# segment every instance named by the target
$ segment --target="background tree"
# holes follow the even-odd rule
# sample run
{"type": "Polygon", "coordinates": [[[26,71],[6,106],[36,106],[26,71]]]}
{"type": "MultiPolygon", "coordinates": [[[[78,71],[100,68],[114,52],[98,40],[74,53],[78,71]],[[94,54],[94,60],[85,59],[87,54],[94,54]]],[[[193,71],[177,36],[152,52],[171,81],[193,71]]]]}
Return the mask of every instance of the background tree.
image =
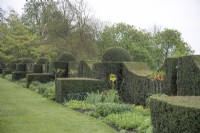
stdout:
{"type": "Polygon", "coordinates": [[[15,58],[30,57],[34,55],[32,52],[32,48],[35,47],[35,42],[37,39],[37,35],[35,34],[30,33],[28,29],[26,29],[26,28],[20,19],[18,14],[13,10],[11,10],[8,17],[5,17],[3,23],[0,23],[0,34],[1,32],[0,39],[0,54],[1,58],[8,60],[8,59],[15,58]]]}

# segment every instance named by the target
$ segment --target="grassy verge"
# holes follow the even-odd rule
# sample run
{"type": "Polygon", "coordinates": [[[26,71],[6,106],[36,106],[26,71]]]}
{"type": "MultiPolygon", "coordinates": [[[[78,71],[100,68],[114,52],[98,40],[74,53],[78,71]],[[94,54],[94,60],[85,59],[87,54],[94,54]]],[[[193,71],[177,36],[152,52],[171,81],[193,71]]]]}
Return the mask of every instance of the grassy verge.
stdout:
{"type": "Polygon", "coordinates": [[[81,114],[72,110],[64,108],[63,106],[41,96],[13,83],[11,83],[4,79],[0,78],[0,132],[3,133],[113,133],[116,131],[109,127],[100,121],[86,115],[81,114]]]}

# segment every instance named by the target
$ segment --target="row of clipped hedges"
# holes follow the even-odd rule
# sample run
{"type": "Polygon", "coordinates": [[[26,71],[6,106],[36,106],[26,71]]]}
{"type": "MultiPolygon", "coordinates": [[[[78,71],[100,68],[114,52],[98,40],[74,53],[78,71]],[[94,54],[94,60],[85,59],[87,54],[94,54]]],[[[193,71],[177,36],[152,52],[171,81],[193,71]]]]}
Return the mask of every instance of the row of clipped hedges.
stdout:
{"type": "Polygon", "coordinates": [[[74,99],[72,98],[80,99],[84,98],[87,92],[93,92],[102,91],[103,88],[104,90],[104,85],[105,85],[104,81],[96,79],[84,78],[57,78],[55,82],[56,87],[55,96],[56,101],[61,103],[65,101],[63,100],[74,99]]]}
{"type": "Polygon", "coordinates": [[[37,81],[41,83],[44,83],[49,82],[55,80],[55,76],[53,74],[49,73],[29,73],[31,74],[26,74],[26,87],[29,88],[30,83],[33,81],[37,81]]]}
{"type": "Polygon", "coordinates": [[[165,96],[162,96],[158,97],[151,97],[150,102],[151,117],[153,126],[153,132],[156,133],[199,133],[200,129],[200,97],[194,96],[179,96],[173,97],[165,96]]]}

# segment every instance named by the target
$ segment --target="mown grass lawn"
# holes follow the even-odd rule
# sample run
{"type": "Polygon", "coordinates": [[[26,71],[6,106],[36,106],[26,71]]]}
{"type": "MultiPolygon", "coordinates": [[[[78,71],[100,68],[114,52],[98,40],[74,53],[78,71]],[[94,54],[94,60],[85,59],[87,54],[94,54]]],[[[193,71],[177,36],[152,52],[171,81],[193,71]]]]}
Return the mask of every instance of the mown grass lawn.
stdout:
{"type": "Polygon", "coordinates": [[[65,107],[50,100],[42,97],[42,96],[13,83],[7,81],[7,80],[0,78],[0,133],[115,133],[116,131],[103,123],[99,121],[94,118],[82,114],[66,108],[65,107]]]}

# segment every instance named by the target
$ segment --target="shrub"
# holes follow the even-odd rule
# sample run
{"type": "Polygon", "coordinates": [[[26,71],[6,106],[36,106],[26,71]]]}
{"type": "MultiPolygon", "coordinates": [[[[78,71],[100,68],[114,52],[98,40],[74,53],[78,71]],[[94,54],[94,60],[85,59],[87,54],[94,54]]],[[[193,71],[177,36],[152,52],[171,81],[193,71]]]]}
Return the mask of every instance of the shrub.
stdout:
{"type": "Polygon", "coordinates": [[[105,119],[106,123],[111,124],[117,125],[119,127],[125,129],[137,129],[143,122],[144,121],[148,118],[137,112],[131,112],[127,111],[125,112],[124,112],[120,114],[112,114],[108,115],[105,119]]]}
{"type": "Polygon", "coordinates": [[[99,90],[97,93],[91,92],[92,93],[87,93],[87,95],[85,99],[87,103],[95,105],[98,103],[102,102],[102,93],[99,93],[99,90]]]}
{"type": "Polygon", "coordinates": [[[131,57],[127,50],[123,49],[125,48],[118,47],[114,47],[109,49],[103,54],[102,58],[102,62],[108,62],[106,61],[113,62],[129,62],[131,61],[131,57]]]}
{"type": "Polygon", "coordinates": [[[92,114],[92,116],[97,117],[101,117],[99,116],[104,117],[105,117],[110,114],[116,114],[121,113],[127,111],[133,111],[133,107],[129,105],[116,103],[98,103],[95,108],[95,110],[92,114]]]}
{"type": "Polygon", "coordinates": [[[22,58],[22,63],[26,64],[27,63],[33,63],[34,62],[32,58],[22,58]]]}
{"type": "Polygon", "coordinates": [[[20,80],[21,79],[26,77],[27,72],[25,71],[16,71],[12,72],[12,81],[20,80]]]}
{"type": "Polygon", "coordinates": [[[185,132],[190,133],[198,133],[200,130],[200,125],[199,127],[200,119],[200,97],[191,96],[183,97],[178,96],[174,97],[165,96],[161,96],[159,97],[151,97],[150,104],[151,115],[151,119],[153,126],[153,132],[156,133],[160,133],[160,132],[164,133],[168,133],[172,132],[179,133],[185,132]]]}
{"type": "Polygon", "coordinates": [[[45,97],[46,97],[52,100],[55,100],[55,82],[53,82],[41,83],[37,81],[33,81],[30,85],[29,89],[34,91],[37,92],[45,97]]]}
{"type": "Polygon", "coordinates": [[[187,56],[181,57],[178,59],[177,66],[177,82],[176,80],[177,86],[177,95],[182,96],[200,96],[200,62],[200,55],[190,55],[192,56],[187,56]]]}
{"type": "Polygon", "coordinates": [[[57,78],[56,81],[56,101],[59,102],[64,102],[64,99],[68,101],[69,99],[70,101],[72,97],[76,97],[76,95],[81,98],[78,99],[84,99],[85,96],[87,92],[94,92],[101,91],[104,86],[104,81],[95,79],[85,78],[57,78]]]}
{"type": "Polygon", "coordinates": [[[49,62],[48,59],[47,59],[43,57],[39,59],[36,63],[37,64],[42,64],[40,65],[45,64],[49,62]]]}
{"type": "Polygon", "coordinates": [[[111,90],[104,91],[103,98],[103,102],[105,103],[109,102],[113,102],[118,103],[119,102],[119,98],[118,91],[114,89],[109,89],[111,90]]]}
{"type": "Polygon", "coordinates": [[[146,119],[145,119],[143,123],[136,129],[138,129],[138,133],[153,133],[153,128],[151,124],[151,120],[150,117],[146,119]]]}
{"type": "Polygon", "coordinates": [[[65,102],[64,106],[68,107],[72,109],[79,110],[77,109],[88,110],[95,108],[93,107],[95,106],[88,103],[86,102],[88,101],[84,101],[72,100],[68,101],[70,102],[65,102]]]}
{"type": "Polygon", "coordinates": [[[54,80],[55,78],[53,74],[47,73],[33,73],[29,74],[26,74],[26,80],[27,78],[26,87],[29,88],[30,83],[34,81],[38,81],[42,83],[46,83],[54,80]]]}
{"type": "Polygon", "coordinates": [[[67,52],[63,53],[60,55],[59,56],[57,59],[57,62],[63,62],[76,61],[76,60],[75,56],[71,53],[70,52],[67,52]]]}
{"type": "Polygon", "coordinates": [[[9,81],[12,81],[12,74],[8,74],[3,77],[4,78],[9,81]]]}

